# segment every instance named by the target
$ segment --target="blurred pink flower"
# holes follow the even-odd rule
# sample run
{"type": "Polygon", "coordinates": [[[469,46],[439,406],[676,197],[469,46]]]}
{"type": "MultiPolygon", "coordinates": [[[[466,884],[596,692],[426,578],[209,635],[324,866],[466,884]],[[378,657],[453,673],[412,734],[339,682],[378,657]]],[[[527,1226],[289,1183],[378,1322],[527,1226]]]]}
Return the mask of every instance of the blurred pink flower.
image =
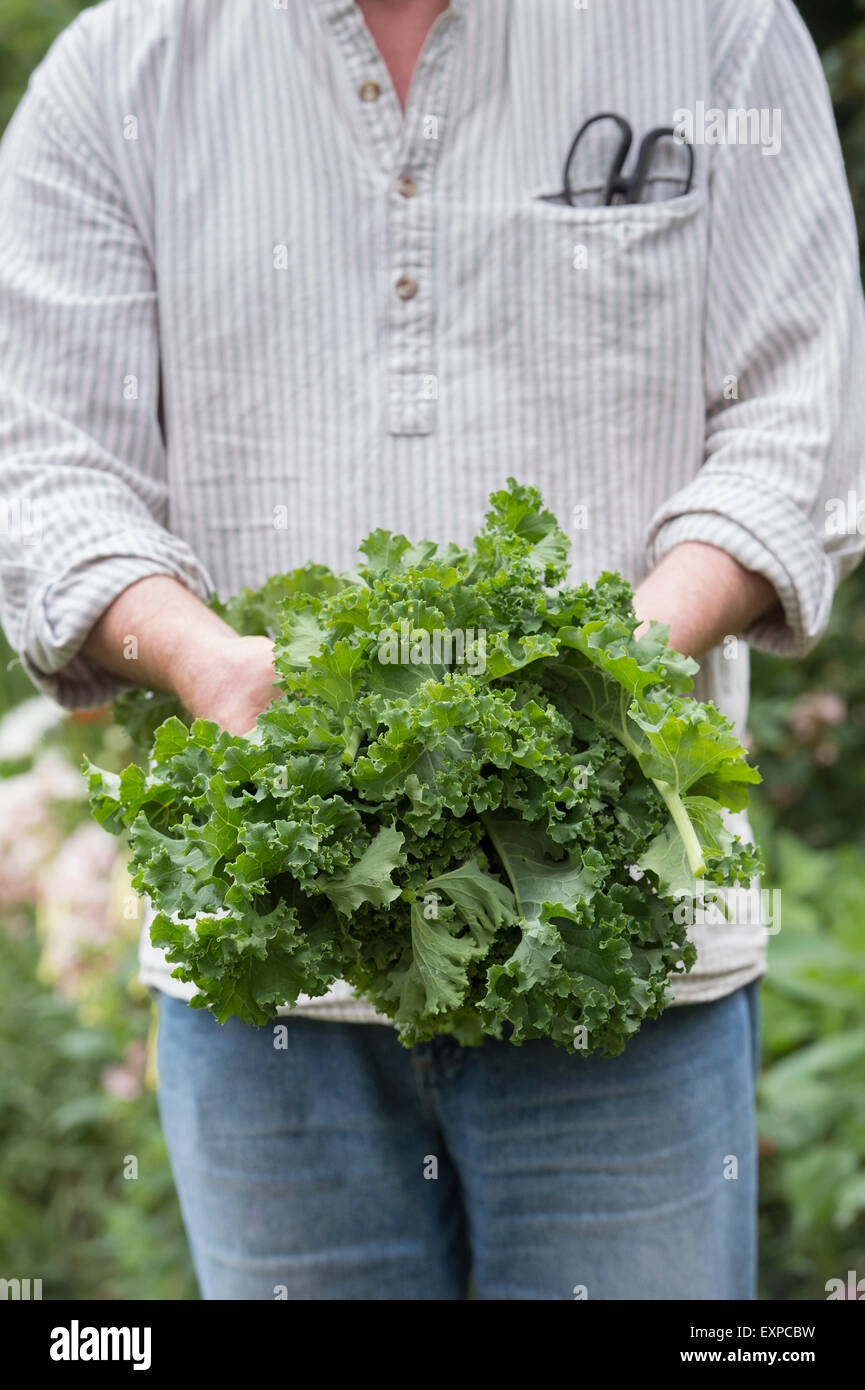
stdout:
{"type": "Polygon", "coordinates": [[[20,703],[7,712],[0,721],[0,761],[13,761],[31,757],[36,753],[45,734],[62,722],[65,716],[62,708],[46,697],[37,695],[20,703]]]}
{"type": "Polygon", "coordinates": [[[790,727],[798,739],[805,743],[815,743],[825,728],[841,726],[847,717],[847,704],[841,697],[831,692],[809,692],[798,699],[790,715],[790,727]]]}
{"type": "Polygon", "coordinates": [[[147,1058],[146,1045],[142,1040],[133,1040],[125,1050],[123,1063],[106,1066],[101,1073],[101,1083],[104,1091],[114,1099],[129,1101],[136,1099],[142,1092],[144,1088],[147,1058]]]}
{"type": "Polygon", "coordinates": [[[813,756],[814,762],[821,766],[831,766],[835,764],[839,756],[840,750],[838,744],[827,740],[822,740],[815,746],[813,756]]]}
{"type": "Polygon", "coordinates": [[[49,750],[42,754],[27,772],[0,781],[0,908],[7,909],[20,904],[34,902],[38,895],[38,870],[59,847],[62,836],[55,814],[54,803],[58,801],[81,801],[85,794],[84,782],[79,773],[56,752],[49,750]]]}
{"type": "Polygon", "coordinates": [[[84,972],[93,966],[95,954],[103,970],[115,964],[117,955],[125,948],[124,934],[119,930],[113,906],[114,878],[118,853],[116,840],[94,822],[85,822],[74,830],[39,877],[38,922],[44,945],[40,968],[46,977],[59,986],[61,993],[70,998],[76,995],[84,972]]]}

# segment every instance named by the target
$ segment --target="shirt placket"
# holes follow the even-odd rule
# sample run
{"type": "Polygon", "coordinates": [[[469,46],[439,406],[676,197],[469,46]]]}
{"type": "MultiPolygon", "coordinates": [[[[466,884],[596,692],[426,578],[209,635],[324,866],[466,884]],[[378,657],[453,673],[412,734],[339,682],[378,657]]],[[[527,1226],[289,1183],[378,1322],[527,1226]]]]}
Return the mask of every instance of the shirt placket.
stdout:
{"type": "Polygon", "coordinates": [[[374,155],[381,176],[386,215],[386,240],[389,272],[384,309],[387,383],[386,402],[388,432],[393,435],[428,435],[435,431],[440,386],[436,368],[435,224],[434,179],[447,131],[456,31],[462,10],[455,3],[437,20],[428,37],[412,79],[406,114],[403,118],[390,77],[356,5],[339,1],[331,6],[330,19],[342,49],[356,97],[358,133],[374,155]]]}

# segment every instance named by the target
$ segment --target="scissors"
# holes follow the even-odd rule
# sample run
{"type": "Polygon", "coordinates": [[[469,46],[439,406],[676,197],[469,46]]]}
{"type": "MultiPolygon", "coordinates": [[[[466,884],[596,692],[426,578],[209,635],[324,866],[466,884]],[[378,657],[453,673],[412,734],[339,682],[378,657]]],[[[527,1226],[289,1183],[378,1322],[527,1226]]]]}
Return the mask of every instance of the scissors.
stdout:
{"type": "Polygon", "coordinates": [[[623,174],[623,168],[633,142],[633,130],[625,118],[612,112],[601,112],[587,120],[577,133],[568,152],[564,167],[562,192],[554,197],[556,201],[563,201],[570,206],[575,206],[572,172],[575,156],[586,142],[589,130],[602,122],[613,122],[619,133],[618,146],[613,153],[603,192],[602,205],[610,207],[615,202],[634,204],[640,202],[649,176],[656,161],[657,153],[666,141],[672,141],[675,147],[686,151],[687,169],[684,175],[665,174],[664,179],[684,185],[682,196],[691,190],[694,168],[694,151],[691,145],[683,142],[673,127],[655,127],[645,135],[639,147],[635,167],[630,175],[623,174]]]}

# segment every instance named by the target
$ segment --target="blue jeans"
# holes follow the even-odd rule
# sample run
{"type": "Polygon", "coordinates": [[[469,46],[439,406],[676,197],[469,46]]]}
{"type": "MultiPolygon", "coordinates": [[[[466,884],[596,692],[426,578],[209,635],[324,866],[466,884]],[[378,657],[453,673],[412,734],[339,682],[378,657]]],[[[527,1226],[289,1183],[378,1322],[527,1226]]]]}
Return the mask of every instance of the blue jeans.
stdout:
{"type": "Polygon", "coordinates": [[[262,1028],[226,1023],[164,995],[159,998],[159,1106],[203,1298],[234,1300],[449,1300],[466,1298],[469,1276],[479,1300],[749,1299],[754,1297],[757,1170],[753,1099],[758,1049],[757,983],[715,1002],[674,1008],[641,1029],[618,1059],[574,1056],[541,1041],[521,1046],[489,1040],[480,1048],[461,1048],[449,1037],[405,1051],[390,1026],[288,1018],[262,1028]]]}

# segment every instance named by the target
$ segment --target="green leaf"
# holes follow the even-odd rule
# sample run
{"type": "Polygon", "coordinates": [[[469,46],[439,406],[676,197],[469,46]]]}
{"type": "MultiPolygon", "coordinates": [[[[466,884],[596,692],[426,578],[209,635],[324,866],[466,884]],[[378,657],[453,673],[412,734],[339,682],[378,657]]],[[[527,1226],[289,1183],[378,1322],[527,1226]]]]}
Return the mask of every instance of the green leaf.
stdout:
{"type": "MultiPolygon", "coordinates": [[[[660,892],[666,897],[674,898],[699,896],[699,886],[694,877],[681,836],[672,821],[653,840],[638,862],[638,868],[652,874],[660,892]]],[[[720,806],[706,797],[684,797],[683,804],[705,856],[709,859],[729,855],[733,848],[734,837],[724,824],[720,806]]]]}
{"type": "Polygon", "coordinates": [[[582,856],[572,853],[557,857],[558,847],[539,831],[530,829],[521,822],[485,815],[483,821],[510,881],[521,917],[532,920],[540,920],[545,904],[563,914],[575,915],[581,905],[591,901],[604,863],[598,854],[589,849],[582,856]]]}
{"type": "Polygon", "coordinates": [[[274,663],[276,671],[288,673],[307,667],[310,661],[320,650],[327,637],[327,631],[320,623],[317,611],[311,607],[304,606],[287,612],[283,621],[278,642],[274,645],[274,663]]]}
{"type": "Polygon", "coordinates": [[[371,576],[402,569],[402,558],[411,548],[411,544],[405,536],[391,533],[382,529],[376,529],[358,547],[367,557],[367,568],[371,576]]]}
{"type": "Polygon", "coordinates": [[[514,895],[506,885],[480,868],[477,858],[473,859],[456,869],[428,880],[423,894],[445,895],[455,907],[462,922],[470,931],[476,942],[487,948],[499,928],[506,923],[517,923],[517,909],[514,895]]]}
{"type": "Polygon", "coordinates": [[[737,784],[760,781],[758,773],[745,765],[743,750],[731,725],[713,706],[670,698],[647,700],[631,709],[630,717],[644,733],[651,751],[640,756],[640,765],[647,776],[663,780],[681,795],[698,782],[711,777],[718,788],[730,780],[737,784]]]}
{"type": "Polygon", "coordinates": [[[392,881],[392,873],[405,862],[402,850],[405,836],[393,827],[382,826],[375,838],[352,867],[343,874],[317,880],[316,887],[327,896],[339,912],[349,915],[362,904],[369,903],[378,906],[387,906],[400,895],[400,887],[392,881]]]}

